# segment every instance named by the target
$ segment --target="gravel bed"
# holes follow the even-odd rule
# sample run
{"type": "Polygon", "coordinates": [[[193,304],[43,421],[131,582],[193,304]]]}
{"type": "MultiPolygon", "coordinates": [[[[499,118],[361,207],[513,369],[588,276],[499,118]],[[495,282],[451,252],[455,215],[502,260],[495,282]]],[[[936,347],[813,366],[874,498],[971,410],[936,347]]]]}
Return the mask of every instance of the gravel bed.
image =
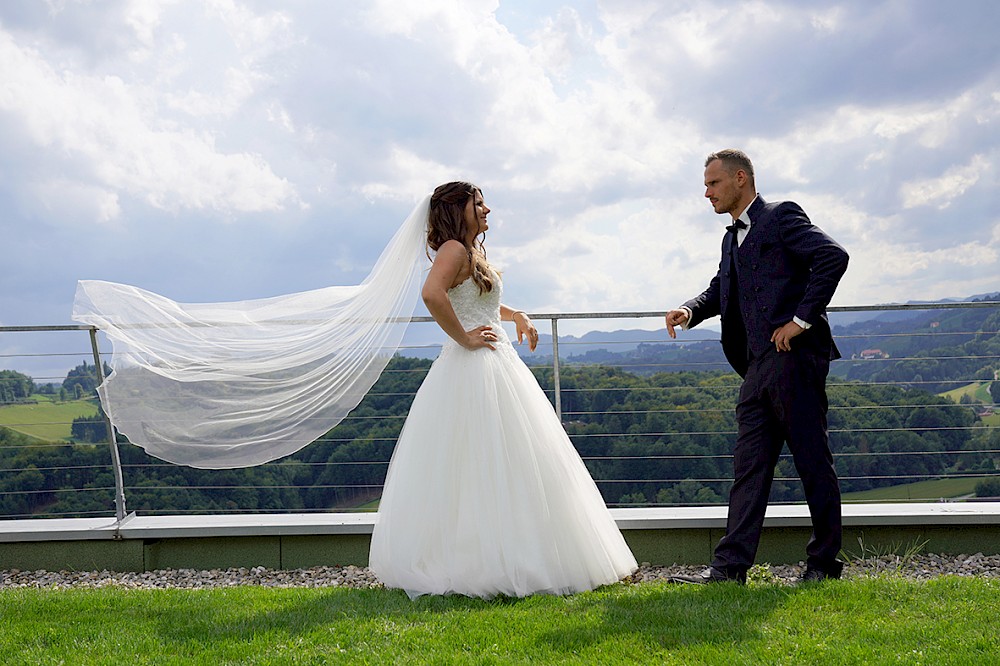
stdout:
{"type": "MultiPolygon", "coordinates": [[[[174,569],[138,573],[101,571],[36,571],[0,570],[0,589],[25,587],[58,589],[75,588],[91,588],[113,586],[132,589],[206,589],[251,585],[265,587],[341,587],[357,589],[382,587],[373,574],[367,567],[347,566],[321,567],[292,570],[275,570],[259,567],[204,570],[174,569]]],[[[903,557],[888,555],[852,561],[844,570],[843,577],[847,579],[886,575],[893,575],[916,580],[926,580],[944,575],[973,576],[988,578],[1000,578],[1000,555],[977,554],[952,556],[925,554],[903,557]]],[[[637,572],[624,582],[629,585],[660,581],[674,575],[691,575],[703,572],[704,566],[653,566],[643,562],[637,572]]],[[[804,563],[795,565],[759,565],[750,570],[749,581],[778,584],[791,584],[803,573],[804,563]]]]}
{"type": "MultiPolygon", "coordinates": [[[[905,557],[886,555],[851,561],[843,568],[842,579],[852,579],[889,575],[915,580],[927,580],[945,575],[972,576],[987,578],[1000,578],[1000,555],[985,555],[979,553],[972,555],[949,555],[921,554],[905,557]]],[[[794,584],[805,571],[805,562],[794,565],[757,565],[748,572],[748,581],[794,584]]],[[[705,570],[705,566],[650,566],[644,563],[632,578],[634,582],[651,582],[664,579],[674,575],[698,575],[705,570]]]]}

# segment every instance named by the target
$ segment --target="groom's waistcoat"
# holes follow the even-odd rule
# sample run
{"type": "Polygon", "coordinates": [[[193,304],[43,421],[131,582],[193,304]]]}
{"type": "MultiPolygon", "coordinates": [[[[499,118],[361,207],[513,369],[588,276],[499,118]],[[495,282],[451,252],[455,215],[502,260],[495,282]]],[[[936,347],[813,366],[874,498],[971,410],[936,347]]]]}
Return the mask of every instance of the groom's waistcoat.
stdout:
{"type": "Polygon", "coordinates": [[[722,243],[722,257],[718,272],[704,292],[684,305],[692,310],[691,326],[715,315],[722,317],[722,343],[728,359],[738,373],[745,375],[749,355],[759,356],[772,347],[771,337],[774,331],[796,317],[810,324],[810,328],[792,340],[792,345],[831,360],[840,356],[831,334],[826,309],[847,266],[848,254],[843,248],[810,221],[802,209],[793,202],[766,203],[759,195],[748,211],[751,225],[742,244],[737,246],[735,232],[727,232],[722,243]],[[738,307],[741,318],[729,307],[738,307]],[[735,251],[735,275],[732,268],[735,251]],[[735,296],[739,303],[730,303],[735,296]]]}

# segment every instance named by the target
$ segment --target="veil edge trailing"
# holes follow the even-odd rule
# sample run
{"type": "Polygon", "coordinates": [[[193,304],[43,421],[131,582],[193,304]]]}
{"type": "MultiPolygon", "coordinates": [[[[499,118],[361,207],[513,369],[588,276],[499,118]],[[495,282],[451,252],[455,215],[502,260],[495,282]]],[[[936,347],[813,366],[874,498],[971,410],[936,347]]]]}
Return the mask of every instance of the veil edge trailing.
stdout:
{"type": "Polygon", "coordinates": [[[416,305],[425,253],[430,195],[417,204],[383,251],[371,272],[360,285],[330,287],[269,298],[234,302],[183,304],[130,285],[94,280],[78,281],[72,319],[101,329],[112,342],[111,373],[97,389],[103,408],[117,430],[150,454],[168,462],[204,469],[249,467],[273,461],[302,449],[342,421],[362,400],[396,352],[416,305]]]}

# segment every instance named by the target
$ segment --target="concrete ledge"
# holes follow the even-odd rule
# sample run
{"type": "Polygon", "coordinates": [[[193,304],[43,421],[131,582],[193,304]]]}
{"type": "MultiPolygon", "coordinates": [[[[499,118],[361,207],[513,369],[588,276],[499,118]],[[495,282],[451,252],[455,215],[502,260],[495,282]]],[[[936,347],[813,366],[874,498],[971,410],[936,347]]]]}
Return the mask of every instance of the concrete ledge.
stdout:
{"type": "MultiPolygon", "coordinates": [[[[909,503],[845,504],[842,509],[844,526],[889,525],[897,526],[958,525],[1000,525],[1000,502],[944,502],[940,503],[909,503]]],[[[660,529],[725,528],[727,511],[725,506],[705,507],[662,507],[611,509],[620,530],[641,529],[660,529]]],[[[811,527],[808,509],[805,505],[770,505],[766,513],[764,527],[811,527]]]]}
{"type": "Polygon", "coordinates": [[[305,535],[372,534],[376,513],[319,513],[315,514],[192,515],[145,516],[129,515],[119,522],[113,518],[8,520],[0,521],[0,543],[35,541],[93,540],[108,539],[145,539],[305,535]]]}
{"type": "Polygon", "coordinates": [[[148,538],[263,536],[372,534],[376,513],[318,513],[312,514],[203,515],[191,516],[135,516],[124,520],[119,528],[120,538],[148,538]]]}
{"type": "MultiPolygon", "coordinates": [[[[138,516],[132,513],[119,523],[112,518],[0,520],[0,542],[119,539],[159,539],[174,538],[312,535],[371,535],[378,514],[372,512],[350,513],[138,516]]],[[[933,503],[846,504],[843,508],[844,526],[913,526],[1000,525],[1000,502],[948,502],[933,503]]],[[[673,507],[619,508],[609,510],[621,530],[725,529],[727,510],[725,506],[673,507]]],[[[766,510],[765,527],[807,527],[811,525],[807,507],[803,505],[772,505],[766,510]]]]}
{"type": "Polygon", "coordinates": [[[0,520],[0,543],[18,542],[91,540],[114,539],[119,523],[115,518],[48,519],[0,520]]]}
{"type": "MultiPolygon", "coordinates": [[[[120,522],[112,518],[14,520],[0,521],[0,569],[105,569],[123,571],[144,571],[166,568],[224,568],[259,565],[286,569],[345,564],[366,565],[369,539],[378,515],[374,513],[324,513],[312,514],[205,515],[201,516],[138,516],[133,513],[120,522]]],[[[854,504],[844,505],[844,551],[853,557],[874,552],[898,552],[917,545],[925,552],[948,554],[973,553],[1000,554],[1000,503],[958,502],[954,503],[854,504]]],[[[710,561],[713,547],[723,535],[726,521],[726,506],[701,507],[611,509],[612,514],[639,561],[654,564],[703,564],[710,561]]],[[[812,529],[805,505],[775,505],[768,508],[757,561],[777,564],[801,561],[812,529]]]]}

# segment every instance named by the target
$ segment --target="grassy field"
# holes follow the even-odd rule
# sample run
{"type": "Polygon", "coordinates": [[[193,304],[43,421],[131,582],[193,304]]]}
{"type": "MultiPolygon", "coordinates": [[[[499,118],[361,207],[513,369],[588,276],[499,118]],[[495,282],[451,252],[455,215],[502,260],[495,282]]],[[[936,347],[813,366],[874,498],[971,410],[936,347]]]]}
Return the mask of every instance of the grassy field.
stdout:
{"type": "Polygon", "coordinates": [[[9,664],[409,664],[837,664],[994,664],[1000,651],[1000,581],[946,577],[923,583],[888,576],[881,578],[829,582],[800,589],[761,581],[749,585],[681,586],[665,584],[618,585],[574,596],[481,601],[460,597],[432,597],[410,601],[402,592],[381,590],[231,588],[220,590],[50,590],[0,589],[0,659],[9,664]]]}
{"type": "MultiPolygon", "coordinates": [[[[986,381],[984,382],[976,382],[945,392],[938,394],[943,397],[947,397],[959,404],[962,397],[968,395],[974,400],[987,405],[993,404],[993,400],[988,388],[992,382],[986,381]]],[[[994,427],[1000,427],[1000,411],[982,418],[982,423],[987,426],[994,427]]]]}
{"type": "Polygon", "coordinates": [[[993,382],[986,381],[971,383],[937,395],[949,398],[958,403],[963,396],[968,395],[974,400],[987,404],[992,404],[993,400],[989,392],[989,386],[993,382]]]}
{"type": "Polygon", "coordinates": [[[97,412],[97,399],[54,402],[50,396],[35,395],[31,397],[38,400],[37,404],[21,404],[0,406],[0,425],[39,439],[56,441],[70,438],[72,420],[82,416],[91,416],[97,412]]]}
{"type": "Polygon", "coordinates": [[[913,500],[930,500],[961,497],[974,494],[975,484],[983,479],[979,478],[954,478],[923,481],[907,484],[902,484],[870,490],[843,494],[842,499],[846,501],[870,501],[913,500]]]}

